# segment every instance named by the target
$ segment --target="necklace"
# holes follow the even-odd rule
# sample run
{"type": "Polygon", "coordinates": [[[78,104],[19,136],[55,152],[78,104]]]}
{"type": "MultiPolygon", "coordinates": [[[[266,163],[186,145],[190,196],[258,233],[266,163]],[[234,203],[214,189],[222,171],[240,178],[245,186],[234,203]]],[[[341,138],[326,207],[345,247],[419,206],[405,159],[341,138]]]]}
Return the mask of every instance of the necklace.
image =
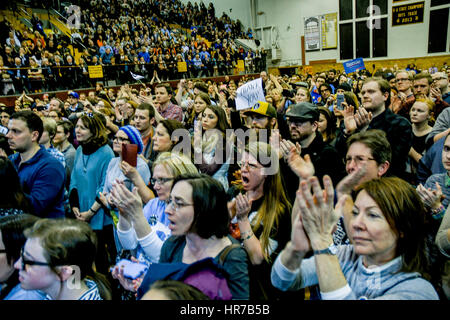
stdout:
{"type": "Polygon", "coordinates": [[[87,155],[87,159],[85,163],[85,157],[86,156],[82,155],[82,159],[84,170],[83,170],[85,174],[87,171],[87,166],[90,158],[90,154],[88,157],[87,155]]]}

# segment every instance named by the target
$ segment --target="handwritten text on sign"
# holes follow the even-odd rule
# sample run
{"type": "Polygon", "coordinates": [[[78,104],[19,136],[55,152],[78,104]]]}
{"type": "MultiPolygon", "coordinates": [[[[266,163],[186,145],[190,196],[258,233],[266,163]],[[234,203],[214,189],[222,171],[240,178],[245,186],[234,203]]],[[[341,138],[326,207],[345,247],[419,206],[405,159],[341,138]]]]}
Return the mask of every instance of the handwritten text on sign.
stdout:
{"type": "Polygon", "coordinates": [[[236,92],[236,109],[239,110],[247,109],[253,107],[257,101],[261,101],[265,102],[265,98],[263,90],[262,77],[257,79],[249,82],[238,88],[236,92]]]}

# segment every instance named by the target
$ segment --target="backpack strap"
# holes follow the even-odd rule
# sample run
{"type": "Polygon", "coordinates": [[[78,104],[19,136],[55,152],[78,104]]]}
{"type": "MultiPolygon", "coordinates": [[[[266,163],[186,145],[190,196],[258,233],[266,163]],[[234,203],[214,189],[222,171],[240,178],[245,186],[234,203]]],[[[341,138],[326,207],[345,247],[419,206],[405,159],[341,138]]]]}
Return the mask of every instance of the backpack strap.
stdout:
{"type": "Polygon", "coordinates": [[[219,264],[222,265],[223,265],[230,251],[236,248],[241,247],[241,245],[236,243],[228,246],[224,249],[220,255],[219,260],[219,264]]]}

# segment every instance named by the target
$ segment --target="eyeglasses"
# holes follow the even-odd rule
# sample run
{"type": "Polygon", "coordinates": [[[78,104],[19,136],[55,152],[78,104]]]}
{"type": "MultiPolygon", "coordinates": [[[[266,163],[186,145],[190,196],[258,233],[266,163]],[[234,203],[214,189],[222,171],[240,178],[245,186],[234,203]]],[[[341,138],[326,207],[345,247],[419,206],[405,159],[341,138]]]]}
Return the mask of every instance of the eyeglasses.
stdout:
{"type": "Polygon", "coordinates": [[[166,182],[174,180],[174,178],[153,178],[150,180],[152,185],[155,185],[157,183],[160,185],[167,183],[166,182]]]}
{"type": "Polygon", "coordinates": [[[189,206],[193,206],[193,204],[178,202],[178,203],[175,201],[171,199],[170,199],[167,205],[167,207],[172,206],[175,211],[178,212],[179,209],[185,207],[189,206]]]}
{"type": "Polygon", "coordinates": [[[129,143],[130,139],[126,138],[124,138],[116,136],[112,139],[115,140],[116,140],[121,143],[124,142],[128,141],[129,143]]]}
{"type": "Polygon", "coordinates": [[[301,127],[302,125],[306,123],[306,121],[296,120],[287,120],[287,122],[288,126],[289,126],[293,125],[297,127],[301,127]]]}
{"type": "Polygon", "coordinates": [[[246,167],[250,169],[255,170],[259,168],[256,164],[250,163],[247,161],[243,162],[245,161],[238,161],[237,164],[240,168],[242,168],[246,167]]]}
{"type": "Polygon", "coordinates": [[[366,157],[368,158],[366,158],[362,156],[357,156],[353,157],[346,157],[344,160],[344,164],[347,165],[349,164],[353,161],[355,161],[356,164],[359,164],[364,163],[370,160],[376,160],[373,158],[366,157]]]}
{"type": "Polygon", "coordinates": [[[21,262],[22,270],[26,270],[26,265],[33,266],[33,265],[46,266],[50,266],[50,264],[45,262],[41,262],[29,260],[24,257],[23,247],[21,250],[20,256],[21,254],[21,262]]]}

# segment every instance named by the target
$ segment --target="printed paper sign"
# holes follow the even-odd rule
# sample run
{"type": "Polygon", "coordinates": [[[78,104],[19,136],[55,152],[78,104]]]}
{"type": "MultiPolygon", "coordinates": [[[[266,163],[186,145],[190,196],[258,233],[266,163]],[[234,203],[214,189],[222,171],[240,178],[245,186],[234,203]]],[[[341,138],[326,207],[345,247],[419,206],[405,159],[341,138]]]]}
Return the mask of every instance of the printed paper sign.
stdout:
{"type": "Polygon", "coordinates": [[[359,70],[366,69],[362,58],[356,58],[358,59],[351,60],[343,63],[344,69],[345,69],[345,73],[349,74],[355,72],[359,70]]]}

